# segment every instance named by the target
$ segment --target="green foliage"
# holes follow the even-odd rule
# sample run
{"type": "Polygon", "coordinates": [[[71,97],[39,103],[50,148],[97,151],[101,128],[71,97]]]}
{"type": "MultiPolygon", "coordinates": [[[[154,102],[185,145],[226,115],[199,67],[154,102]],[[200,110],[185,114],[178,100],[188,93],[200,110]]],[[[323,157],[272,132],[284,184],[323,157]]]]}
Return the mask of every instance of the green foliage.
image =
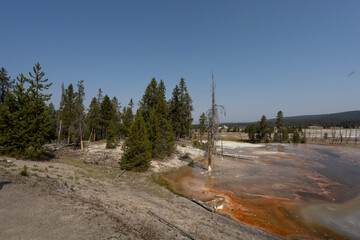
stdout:
{"type": "Polygon", "coordinates": [[[28,168],[25,164],[23,168],[23,169],[20,173],[21,176],[28,176],[29,174],[27,170],[28,168]]]}
{"type": "Polygon", "coordinates": [[[192,146],[199,149],[206,150],[208,147],[208,142],[202,143],[204,142],[194,141],[192,142],[192,146]]]}
{"type": "Polygon", "coordinates": [[[188,153],[186,153],[180,156],[179,157],[180,160],[191,160],[190,154],[188,153]]]}
{"type": "Polygon", "coordinates": [[[249,141],[254,142],[256,141],[256,139],[257,125],[256,124],[252,124],[247,126],[246,125],[245,132],[249,134],[248,135],[249,141]]]}
{"type": "Polygon", "coordinates": [[[109,126],[108,134],[107,137],[106,148],[116,148],[118,142],[118,138],[116,128],[113,120],[111,120],[109,126]]]}
{"type": "Polygon", "coordinates": [[[94,97],[91,102],[90,105],[88,113],[86,119],[86,121],[89,131],[92,135],[92,137],[94,141],[100,138],[101,121],[100,108],[99,109],[98,99],[94,97]]]}
{"type": "Polygon", "coordinates": [[[120,165],[122,169],[130,170],[135,171],[145,171],[149,168],[151,160],[151,146],[146,132],[146,128],[145,123],[143,119],[141,110],[139,109],[136,114],[134,123],[131,127],[128,139],[127,138],[123,145],[123,149],[124,153],[122,157],[120,165]]]}
{"type": "Polygon", "coordinates": [[[31,159],[41,160],[47,158],[45,150],[41,148],[49,141],[52,129],[51,122],[51,116],[45,102],[49,100],[52,95],[43,93],[52,85],[47,83],[48,79],[43,79],[45,73],[41,71],[40,63],[37,63],[33,68],[33,73],[29,73],[30,78],[26,78],[22,73],[17,78],[12,91],[8,91],[3,105],[0,109],[1,113],[0,133],[1,133],[0,142],[2,146],[2,152],[17,157],[24,156],[31,159]]]}
{"type": "Polygon", "coordinates": [[[200,141],[202,141],[202,138],[206,130],[207,122],[207,118],[204,112],[200,115],[199,121],[199,125],[200,137],[200,141]]]}
{"type": "Polygon", "coordinates": [[[123,126],[121,125],[119,126],[120,130],[120,131],[123,135],[128,136],[130,130],[132,125],[133,125],[134,121],[133,106],[133,102],[131,98],[130,101],[128,105],[128,107],[124,107],[122,116],[123,126]]]}
{"type": "Polygon", "coordinates": [[[108,95],[105,95],[105,96],[101,104],[100,112],[101,114],[101,119],[102,133],[102,137],[105,138],[106,138],[110,122],[115,116],[115,109],[108,95]]]}
{"type": "Polygon", "coordinates": [[[11,89],[13,83],[7,73],[6,69],[3,66],[0,70],[0,104],[6,103],[5,102],[5,100],[7,92],[8,91],[11,89]]]}
{"type": "Polygon", "coordinates": [[[191,125],[193,120],[191,113],[193,111],[192,100],[188,92],[185,81],[182,77],[179,84],[180,86],[176,85],[173,91],[172,99],[170,101],[170,110],[169,117],[172,122],[175,139],[183,138],[185,137],[190,138],[191,129],[191,125]]]}
{"type": "Polygon", "coordinates": [[[174,150],[174,139],[173,130],[171,125],[168,119],[168,108],[167,103],[165,99],[165,93],[166,89],[162,80],[158,85],[154,77],[150,83],[147,87],[140,103],[140,109],[143,115],[146,120],[146,124],[148,136],[151,146],[152,157],[157,157],[161,158],[166,155],[170,155],[174,150]]]}
{"type": "Polygon", "coordinates": [[[264,115],[263,115],[259,124],[257,131],[257,140],[261,141],[259,142],[264,142],[268,143],[271,139],[271,128],[270,124],[267,120],[266,116],[264,115]]]}
{"type": "Polygon", "coordinates": [[[301,139],[301,138],[299,133],[296,129],[293,134],[292,141],[294,143],[300,143],[301,139]]]}

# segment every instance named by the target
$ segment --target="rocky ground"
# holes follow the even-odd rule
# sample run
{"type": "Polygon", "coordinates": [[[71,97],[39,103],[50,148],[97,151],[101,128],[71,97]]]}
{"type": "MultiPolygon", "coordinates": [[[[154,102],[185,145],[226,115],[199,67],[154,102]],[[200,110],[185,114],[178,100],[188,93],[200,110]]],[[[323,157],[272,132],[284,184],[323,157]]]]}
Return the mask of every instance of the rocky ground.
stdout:
{"type": "Polygon", "coordinates": [[[163,160],[154,160],[149,171],[142,173],[126,172],[119,177],[120,170],[118,163],[121,157],[121,145],[112,150],[105,149],[105,142],[89,143],[84,151],[65,146],[55,147],[55,158],[47,162],[26,161],[5,157],[0,158],[10,159],[12,163],[0,162],[0,239],[189,239],[182,232],[157,218],[153,213],[179,227],[189,234],[192,239],[275,239],[277,238],[263,231],[236,222],[226,217],[208,211],[189,200],[180,196],[176,195],[153,181],[158,177],[157,173],[187,164],[178,158],[188,153],[192,159],[200,158],[204,153],[200,150],[192,148],[189,143],[183,142],[178,144],[176,154],[163,160]],[[25,165],[28,167],[29,176],[19,176],[25,165]]]}

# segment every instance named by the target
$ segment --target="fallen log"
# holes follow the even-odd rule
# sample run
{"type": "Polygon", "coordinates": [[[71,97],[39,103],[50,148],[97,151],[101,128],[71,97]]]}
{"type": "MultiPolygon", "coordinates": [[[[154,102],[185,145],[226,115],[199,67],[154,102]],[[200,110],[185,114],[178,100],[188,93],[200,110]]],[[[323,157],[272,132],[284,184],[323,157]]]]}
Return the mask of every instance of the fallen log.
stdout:
{"type": "Polygon", "coordinates": [[[125,173],[125,170],[124,170],[116,176],[114,180],[116,181],[117,180],[125,173]]]}
{"type": "Polygon", "coordinates": [[[187,232],[183,229],[176,225],[170,222],[159,216],[150,210],[148,210],[148,213],[156,217],[161,221],[178,230],[185,236],[193,240],[198,240],[198,238],[197,238],[191,234],[187,232]]]}
{"type": "Polygon", "coordinates": [[[192,202],[193,202],[207,210],[211,212],[214,212],[214,208],[213,210],[211,207],[209,207],[204,203],[200,201],[197,201],[193,199],[192,202]]]}

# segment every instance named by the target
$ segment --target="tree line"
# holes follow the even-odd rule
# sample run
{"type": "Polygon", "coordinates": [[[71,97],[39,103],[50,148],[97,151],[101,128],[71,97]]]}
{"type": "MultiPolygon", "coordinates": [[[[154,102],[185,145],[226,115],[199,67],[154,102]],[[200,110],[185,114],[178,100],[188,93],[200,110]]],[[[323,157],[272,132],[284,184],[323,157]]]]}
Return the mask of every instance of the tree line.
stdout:
{"type": "Polygon", "coordinates": [[[285,143],[293,142],[294,143],[306,143],[306,134],[302,133],[302,128],[299,126],[291,126],[285,125],[284,121],[283,112],[279,111],[277,114],[275,125],[269,121],[268,121],[265,115],[262,116],[259,122],[247,125],[244,130],[248,134],[250,142],[263,142],[268,143],[272,141],[274,142],[285,143]]]}
{"type": "Polygon", "coordinates": [[[173,153],[175,140],[182,138],[190,138],[191,134],[193,104],[183,77],[173,90],[171,99],[167,101],[165,96],[166,90],[163,80],[158,83],[154,77],[146,88],[135,115],[134,114],[134,104],[132,99],[123,108],[116,97],[111,98],[107,95],[103,96],[101,87],[96,97],[93,97],[88,109],[84,106],[85,94],[84,80],[79,80],[75,86],[71,83],[67,86],[62,83],[61,92],[61,99],[59,109],[55,109],[54,105],[50,102],[51,94],[46,93],[52,84],[46,78],[38,62],[28,76],[21,74],[13,80],[2,67],[0,71],[0,154],[4,154],[31,159],[45,159],[49,157],[44,147],[46,143],[55,142],[74,145],[83,150],[83,141],[96,141],[106,139],[106,148],[116,148],[120,138],[126,139],[123,145],[124,152],[121,164],[121,168],[139,171],[147,169],[152,158],[162,158],[173,153]]]}

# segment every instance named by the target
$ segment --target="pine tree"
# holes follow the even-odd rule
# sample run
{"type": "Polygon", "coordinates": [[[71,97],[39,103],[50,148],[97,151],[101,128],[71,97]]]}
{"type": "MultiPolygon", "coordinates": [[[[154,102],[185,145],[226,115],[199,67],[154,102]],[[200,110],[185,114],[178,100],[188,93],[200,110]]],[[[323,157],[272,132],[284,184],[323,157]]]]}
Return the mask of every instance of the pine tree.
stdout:
{"type": "Polygon", "coordinates": [[[157,101],[158,87],[158,86],[157,82],[155,78],[153,78],[150,83],[147,87],[141,100],[139,104],[141,112],[142,112],[144,120],[146,123],[148,121],[151,109],[152,108],[154,107],[157,101]]]}
{"type": "Polygon", "coordinates": [[[191,112],[193,111],[192,100],[188,92],[185,81],[182,77],[179,84],[180,86],[176,85],[173,91],[172,98],[169,103],[170,107],[170,114],[169,118],[171,119],[174,133],[176,139],[187,137],[190,138],[191,132],[191,125],[193,120],[191,112]]]}
{"type": "Polygon", "coordinates": [[[110,98],[106,94],[101,104],[100,113],[101,111],[101,118],[102,134],[102,138],[106,138],[110,122],[114,117],[115,113],[115,110],[113,104],[112,105],[110,98]]]}
{"type": "Polygon", "coordinates": [[[1,137],[0,137],[2,148],[2,153],[9,154],[15,156],[21,156],[26,150],[29,145],[30,141],[29,122],[28,118],[32,116],[27,114],[29,114],[30,99],[29,98],[29,91],[25,89],[26,79],[22,73],[16,79],[15,85],[12,92],[7,91],[7,96],[5,100],[4,106],[2,106],[1,111],[0,131],[1,137]]]}
{"type": "Polygon", "coordinates": [[[71,141],[75,140],[76,132],[76,95],[72,84],[69,84],[67,89],[65,90],[64,99],[64,106],[63,110],[60,114],[63,121],[63,129],[66,134],[67,139],[67,143],[70,144],[71,141]]]}
{"type": "Polygon", "coordinates": [[[295,127],[294,130],[292,139],[293,143],[300,143],[301,139],[300,135],[297,129],[295,127]]]}
{"type": "Polygon", "coordinates": [[[33,73],[29,72],[30,78],[26,80],[30,83],[29,90],[30,97],[29,118],[29,124],[30,138],[29,147],[26,153],[28,157],[33,159],[42,158],[46,151],[41,147],[48,141],[51,131],[51,121],[49,113],[46,110],[46,101],[50,100],[51,94],[44,93],[45,90],[48,90],[52,83],[47,83],[49,79],[43,79],[45,73],[41,69],[40,63],[36,63],[33,69],[33,73]]]}
{"type": "Polygon", "coordinates": [[[257,139],[261,141],[268,142],[270,141],[270,134],[271,132],[269,123],[265,115],[263,115],[259,124],[257,139]]]}
{"type": "Polygon", "coordinates": [[[181,135],[182,128],[180,118],[181,120],[181,109],[182,105],[180,101],[180,92],[177,84],[173,90],[172,97],[171,101],[170,99],[169,110],[169,117],[172,123],[173,128],[173,132],[176,140],[180,140],[179,139],[181,135]]]}
{"type": "Polygon", "coordinates": [[[283,131],[284,125],[283,116],[283,112],[281,111],[280,110],[277,114],[275,126],[276,126],[276,130],[274,138],[276,142],[282,142],[283,140],[283,131]]]}
{"type": "Polygon", "coordinates": [[[78,134],[78,142],[80,143],[80,147],[82,151],[83,149],[83,141],[84,121],[84,106],[83,102],[85,97],[84,84],[84,80],[80,80],[77,84],[78,90],[76,96],[76,115],[78,134]]]}
{"type": "Polygon", "coordinates": [[[116,132],[116,128],[113,120],[111,120],[109,126],[108,133],[107,137],[106,148],[116,148],[118,140],[117,134],[116,132]]]}
{"type": "Polygon", "coordinates": [[[200,115],[199,122],[199,126],[200,138],[200,142],[202,142],[202,138],[206,130],[207,122],[206,114],[204,112],[200,115]]]}
{"type": "Polygon", "coordinates": [[[5,103],[6,92],[11,88],[14,82],[12,81],[11,80],[7,73],[6,69],[3,66],[0,70],[0,104],[1,104],[5,103]]]}
{"type": "Polygon", "coordinates": [[[149,118],[147,122],[146,123],[147,135],[150,143],[151,149],[151,155],[152,157],[156,157],[159,155],[160,151],[160,150],[157,144],[157,140],[161,137],[159,136],[160,132],[160,128],[157,116],[154,108],[152,108],[150,112],[149,118]]]}
{"type": "Polygon", "coordinates": [[[193,111],[192,99],[191,98],[188,92],[186,84],[184,78],[181,78],[180,81],[179,86],[181,107],[181,116],[180,120],[182,128],[181,131],[181,137],[185,137],[190,138],[191,136],[191,125],[193,120],[191,112],[193,111]]]}
{"type": "Polygon", "coordinates": [[[96,137],[98,136],[99,138],[100,133],[99,129],[101,128],[100,123],[101,119],[100,114],[100,109],[99,107],[97,98],[94,97],[91,102],[87,116],[87,125],[89,129],[90,135],[89,139],[91,140],[91,139],[93,135],[93,140],[96,141],[96,137]]]}
{"type": "Polygon", "coordinates": [[[133,106],[133,102],[131,98],[130,101],[128,105],[128,107],[124,107],[122,117],[123,125],[120,125],[120,131],[121,131],[123,135],[128,136],[128,134],[130,131],[132,124],[133,126],[134,121],[133,106]]]}
{"type": "Polygon", "coordinates": [[[168,120],[168,108],[167,103],[165,99],[165,93],[166,89],[162,79],[158,85],[154,77],[147,87],[140,103],[140,109],[142,113],[147,124],[147,128],[150,135],[152,147],[152,157],[162,157],[171,154],[174,150],[174,137],[172,127],[168,120]]]}
{"type": "Polygon", "coordinates": [[[145,123],[143,119],[141,110],[139,108],[135,117],[135,121],[131,128],[128,138],[123,145],[123,149],[124,153],[122,157],[120,165],[122,169],[130,170],[135,171],[144,171],[148,169],[150,165],[151,159],[151,149],[149,140],[146,131],[145,123]]]}
{"type": "Polygon", "coordinates": [[[46,109],[47,113],[50,117],[50,127],[51,125],[49,136],[48,142],[49,141],[56,139],[57,135],[57,124],[58,114],[54,107],[53,103],[50,103],[47,107],[46,109]]]}
{"type": "Polygon", "coordinates": [[[168,119],[168,110],[167,103],[165,99],[165,84],[161,81],[158,88],[157,95],[157,99],[154,107],[155,111],[155,116],[159,125],[157,137],[156,142],[156,146],[158,154],[152,157],[162,157],[166,155],[170,155],[174,150],[174,136],[172,127],[168,119]]]}

